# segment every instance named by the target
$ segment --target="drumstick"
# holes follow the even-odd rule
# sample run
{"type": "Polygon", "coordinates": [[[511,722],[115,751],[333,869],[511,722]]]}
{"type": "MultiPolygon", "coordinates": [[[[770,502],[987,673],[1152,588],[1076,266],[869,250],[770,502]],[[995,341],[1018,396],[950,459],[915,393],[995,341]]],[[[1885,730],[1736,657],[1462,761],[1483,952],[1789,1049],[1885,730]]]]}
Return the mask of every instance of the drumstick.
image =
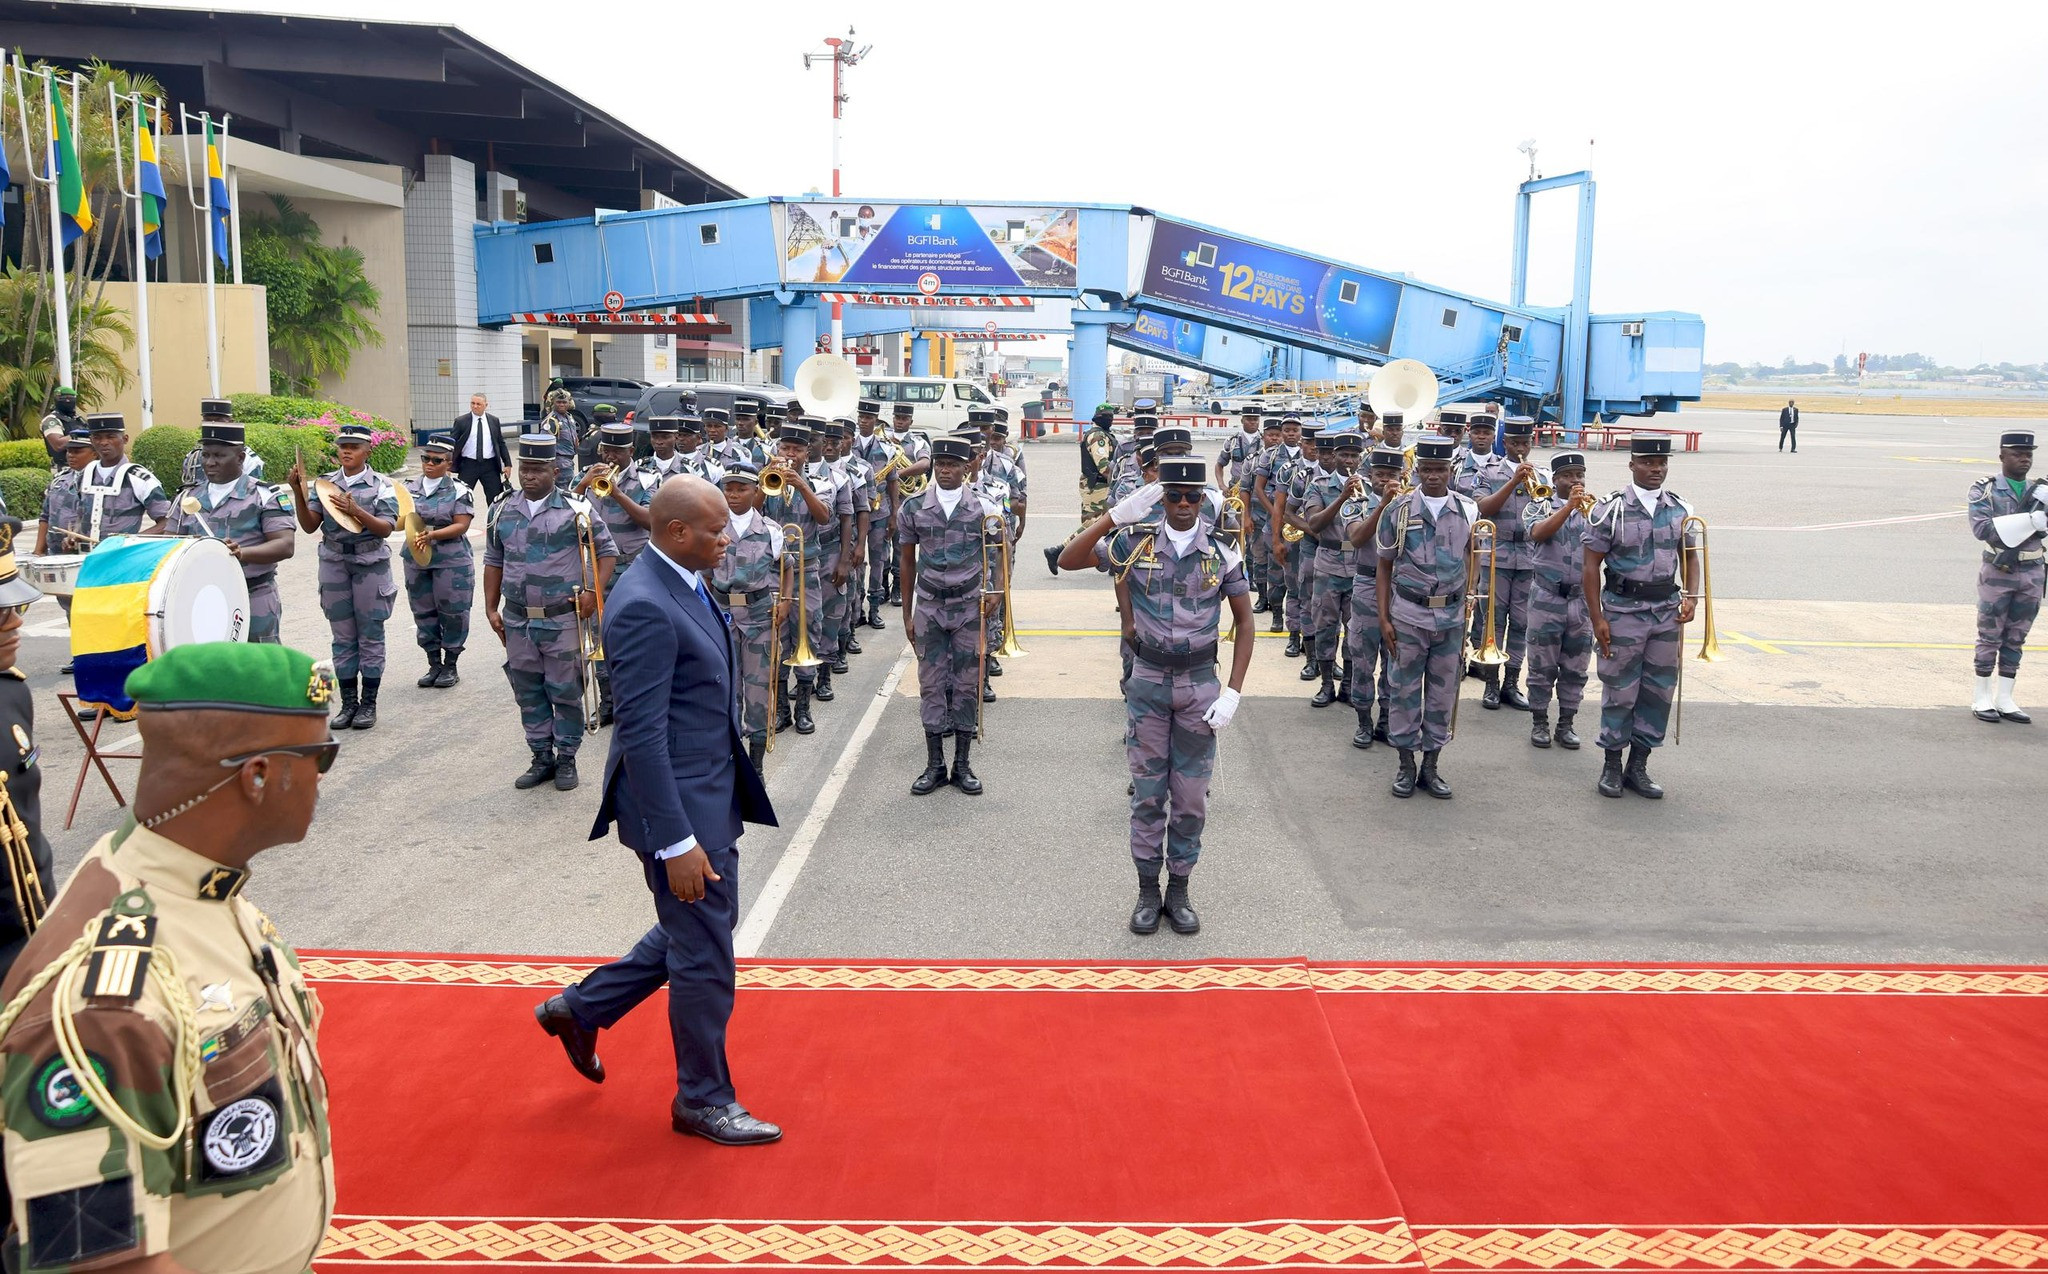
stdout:
{"type": "Polygon", "coordinates": [[[208,537],[220,539],[203,517],[201,501],[195,496],[186,496],[181,503],[181,508],[184,513],[195,518],[208,537]]]}
{"type": "Polygon", "coordinates": [[[49,529],[57,534],[91,545],[97,544],[97,537],[80,533],[59,527],[52,527],[49,529]]]}

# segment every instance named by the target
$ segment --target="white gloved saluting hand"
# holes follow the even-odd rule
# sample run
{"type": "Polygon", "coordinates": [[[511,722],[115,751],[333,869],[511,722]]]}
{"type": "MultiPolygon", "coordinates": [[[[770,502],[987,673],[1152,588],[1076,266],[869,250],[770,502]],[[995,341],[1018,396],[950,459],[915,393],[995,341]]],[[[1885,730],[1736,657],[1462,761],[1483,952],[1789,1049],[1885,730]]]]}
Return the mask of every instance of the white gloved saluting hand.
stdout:
{"type": "Polygon", "coordinates": [[[1236,689],[1225,688],[1220,693],[1217,699],[1206,711],[1203,716],[1204,722],[1210,726],[1213,732],[1220,733],[1231,721],[1240,700],[1240,694],[1236,689]]]}
{"type": "Polygon", "coordinates": [[[1110,511],[1113,525],[1120,527],[1129,526],[1143,520],[1159,503],[1162,493],[1162,485],[1156,482],[1144,485],[1112,507],[1110,511]]]}

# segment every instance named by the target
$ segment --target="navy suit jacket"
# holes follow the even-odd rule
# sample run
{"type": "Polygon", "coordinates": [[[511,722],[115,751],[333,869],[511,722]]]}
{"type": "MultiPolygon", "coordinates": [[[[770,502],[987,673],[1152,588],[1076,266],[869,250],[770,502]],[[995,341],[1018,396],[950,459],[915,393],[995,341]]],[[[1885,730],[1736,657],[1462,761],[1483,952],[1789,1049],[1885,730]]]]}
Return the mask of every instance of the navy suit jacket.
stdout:
{"type": "Polygon", "coordinates": [[[621,843],[647,856],[694,836],[707,852],[734,845],[745,821],[776,826],[776,817],[758,773],[747,756],[736,694],[740,668],[729,620],[706,604],[650,546],[606,596],[602,635],[615,707],[615,721],[604,773],[603,797],[589,838],[602,839],[616,820],[621,843]]]}

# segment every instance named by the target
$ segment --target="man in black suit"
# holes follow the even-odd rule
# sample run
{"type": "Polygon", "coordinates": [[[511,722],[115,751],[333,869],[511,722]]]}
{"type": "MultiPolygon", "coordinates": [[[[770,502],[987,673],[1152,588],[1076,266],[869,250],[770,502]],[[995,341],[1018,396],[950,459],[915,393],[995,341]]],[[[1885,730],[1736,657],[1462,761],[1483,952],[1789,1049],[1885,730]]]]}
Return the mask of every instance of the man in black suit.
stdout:
{"type": "Polygon", "coordinates": [[[1784,452],[1787,439],[1791,440],[1791,451],[1796,454],[1797,450],[1796,432],[1799,421],[1799,412],[1794,401],[1788,400],[1787,405],[1781,410],[1779,420],[1780,433],[1779,442],[1779,450],[1784,452]]]}
{"type": "Polygon", "coordinates": [[[669,477],[652,497],[649,545],[607,598],[602,632],[617,713],[592,840],[603,838],[617,822],[620,841],[638,855],[656,905],[657,923],[625,957],[601,967],[534,1010],[543,1029],[560,1039],[578,1073],[597,1083],[605,1076],[595,1048],[597,1031],[613,1025],[666,982],[679,1089],[671,1107],[672,1129],[728,1145],[754,1145],[780,1140],[782,1129],[752,1116],[736,1099],[724,1046],[735,990],[734,932],[738,908],[738,840],[745,822],[776,825],[775,813],[747,750],[738,712],[739,648],[729,618],[712,601],[703,578],[724,559],[730,513],[719,489],[697,476],[669,477]]]}
{"type": "Polygon", "coordinates": [[[454,420],[451,426],[456,449],[458,478],[468,486],[482,486],[486,505],[493,503],[510,484],[510,462],[504,445],[500,419],[487,411],[487,397],[479,392],[471,396],[469,413],[454,420]]]}

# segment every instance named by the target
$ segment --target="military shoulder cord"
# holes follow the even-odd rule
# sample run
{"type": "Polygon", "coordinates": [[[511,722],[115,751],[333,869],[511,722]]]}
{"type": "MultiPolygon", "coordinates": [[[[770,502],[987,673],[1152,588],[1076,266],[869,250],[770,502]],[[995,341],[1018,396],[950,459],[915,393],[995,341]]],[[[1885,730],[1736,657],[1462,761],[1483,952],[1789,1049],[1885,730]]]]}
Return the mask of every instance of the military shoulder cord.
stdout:
{"type": "Polygon", "coordinates": [[[1125,559],[1118,561],[1111,549],[1110,562],[1117,583],[1123,583],[1133,568],[1141,562],[1150,562],[1153,558],[1153,551],[1155,543],[1155,533],[1148,532],[1134,541],[1132,551],[1125,559]]]}
{"type": "Polygon", "coordinates": [[[18,914],[22,919],[24,932],[32,935],[47,911],[47,900],[34,859],[31,834],[18,812],[9,792],[5,773],[0,771],[0,840],[4,840],[9,875],[18,914]]]}

